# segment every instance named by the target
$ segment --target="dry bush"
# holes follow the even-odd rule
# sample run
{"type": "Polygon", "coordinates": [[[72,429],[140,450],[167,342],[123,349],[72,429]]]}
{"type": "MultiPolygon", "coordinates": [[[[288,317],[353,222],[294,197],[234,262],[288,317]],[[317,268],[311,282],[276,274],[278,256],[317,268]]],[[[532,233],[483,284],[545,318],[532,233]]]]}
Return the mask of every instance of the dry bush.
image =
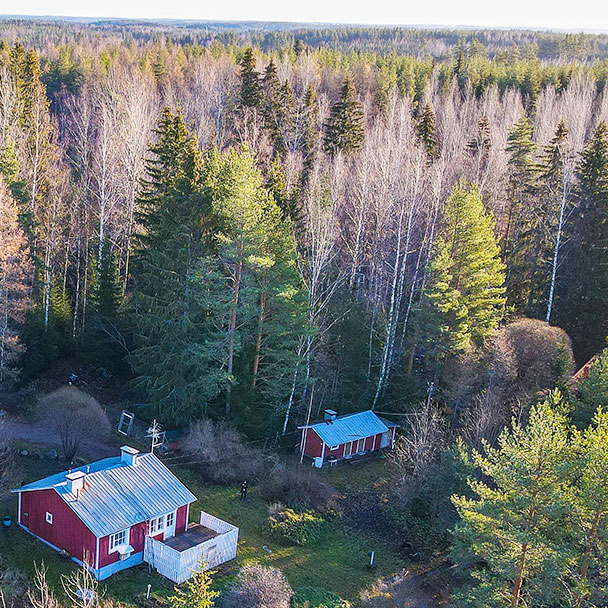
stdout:
{"type": "Polygon", "coordinates": [[[540,390],[551,389],[567,382],[572,375],[574,364],[571,342],[567,334],[560,328],[551,326],[541,320],[524,318],[515,321],[505,326],[497,336],[494,348],[498,350],[511,350],[513,360],[515,380],[511,389],[514,394],[530,396],[540,390]]]}
{"type": "Polygon", "coordinates": [[[257,564],[247,564],[240,570],[236,580],[228,591],[223,603],[224,608],[290,608],[292,598],[294,594],[287,580],[281,571],[277,568],[264,566],[257,564]]]}
{"type": "Polygon", "coordinates": [[[96,399],[74,387],[64,387],[51,392],[40,399],[40,409],[44,419],[48,421],[50,427],[56,429],[59,434],[62,444],[65,459],[69,462],[73,460],[83,440],[98,440],[105,439],[110,431],[110,423],[106,414],[96,399]]]}
{"type": "Polygon", "coordinates": [[[280,464],[275,466],[266,479],[262,487],[262,496],[269,502],[280,502],[292,507],[303,507],[321,512],[336,508],[336,493],[332,486],[323,481],[317,471],[311,467],[294,464],[284,465],[280,464]]]}
{"type": "Polygon", "coordinates": [[[246,480],[251,481],[257,479],[265,469],[266,460],[261,451],[257,450],[246,444],[243,438],[235,428],[224,422],[216,422],[209,420],[203,420],[192,424],[183,442],[183,451],[195,461],[194,466],[209,480],[217,483],[228,484],[246,480]]]}

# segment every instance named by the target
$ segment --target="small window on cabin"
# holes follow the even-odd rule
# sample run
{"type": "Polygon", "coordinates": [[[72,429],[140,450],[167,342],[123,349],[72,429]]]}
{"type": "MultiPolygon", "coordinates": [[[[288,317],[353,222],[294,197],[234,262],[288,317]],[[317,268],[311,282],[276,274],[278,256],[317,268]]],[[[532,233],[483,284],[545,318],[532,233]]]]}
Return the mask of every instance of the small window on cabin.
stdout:
{"type": "Polygon", "coordinates": [[[53,514],[49,512],[46,512],[46,522],[50,524],[53,524],[53,514]]]}
{"type": "Polygon", "coordinates": [[[118,548],[127,544],[127,530],[123,530],[121,531],[110,535],[109,542],[109,552],[111,553],[119,549],[118,548]]]}
{"type": "Polygon", "coordinates": [[[339,445],[335,445],[330,447],[330,451],[336,451],[339,447],[339,445]]]}
{"type": "Polygon", "coordinates": [[[166,526],[164,527],[168,528],[172,527],[174,522],[174,512],[170,512],[172,513],[167,514],[166,519],[166,526]]]}

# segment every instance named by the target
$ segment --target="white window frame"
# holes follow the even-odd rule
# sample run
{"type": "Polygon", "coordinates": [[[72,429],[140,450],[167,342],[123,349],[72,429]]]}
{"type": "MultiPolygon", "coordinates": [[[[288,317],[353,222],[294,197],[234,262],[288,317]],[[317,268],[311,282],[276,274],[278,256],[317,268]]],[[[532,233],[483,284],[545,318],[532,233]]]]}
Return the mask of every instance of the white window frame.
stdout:
{"type": "Polygon", "coordinates": [[[169,528],[173,526],[175,522],[175,513],[176,512],[172,511],[165,516],[165,529],[169,528]]]}
{"type": "Polygon", "coordinates": [[[365,450],[366,438],[362,438],[358,440],[357,443],[356,450],[357,448],[357,453],[361,453],[365,452],[365,450]]]}
{"type": "Polygon", "coordinates": [[[336,451],[338,450],[340,446],[338,445],[333,445],[335,446],[330,446],[330,451],[336,451]]]}
{"type": "Polygon", "coordinates": [[[163,515],[156,518],[151,519],[149,522],[149,532],[151,536],[157,535],[165,531],[166,516],[163,515]]]}
{"type": "Polygon", "coordinates": [[[129,539],[129,529],[125,529],[114,533],[109,536],[108,552],[110,554],[116,552],[120,548],[128,545],[129,539]]]}
{"type": "Polygon", "coordinates": [[[53,514],[47,511],[45,517],[46,523],[53,525],[53,514]]]}

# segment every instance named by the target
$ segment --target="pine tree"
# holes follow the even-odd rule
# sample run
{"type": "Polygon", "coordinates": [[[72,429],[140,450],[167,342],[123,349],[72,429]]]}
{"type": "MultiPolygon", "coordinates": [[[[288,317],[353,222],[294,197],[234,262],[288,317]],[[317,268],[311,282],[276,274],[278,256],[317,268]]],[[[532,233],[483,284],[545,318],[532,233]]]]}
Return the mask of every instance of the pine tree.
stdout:
{"type": "Polygon", "coordinates": [[[168,598],[171,608],[212,608],[215,604],[215,600],[220,594],[216,591],[212,589],[213,580],[212,579],[213,571],[204,570],[204,564],[200,564],[199,570],[186,582],[185,589],[178,587],[174,587],[174,595],[168,598]]]}
{"type": "Polygon", "coordinates": [[[256,71],[255,58],[252,47],[248,47],[244,52],[242,57],[239,63],[241,68],[240,76],[241,82],[241,94],[240,101],[242,106],[250,108],[257,108],[260,104],[262,96],[262,90],[260,80],[260,74],[256,71]]]}
{"type": "Polygon", "coordinates": [[[440,149],[439,141],[437,137],[435,123],[435,115],[431,104],[427,103],[422,109],[419,114],[416,121],[416,135],[420,143],[426,151],[429,162],[432,162],[439,157],[440,149]]]}
{"type": "Polygon", "coordinates": [[[464,588],[456,596],[458,603],[463,606],[495,608],[527,606],[558,605],[565,595],[563,579],[568,573],[572,564],[570,551],[564,550],[570,529],[569,520],[572,510],[572,486],[575,459],[568,433],[568,420],[562,411],[561,396],[556,392],[550,399],[533,407],[527,425],[513,421],[511,428],[503,431],[495,448],[484,442],[484,454],[473,452],[473,464],[480,469],[483,480],[471,479],[469,483],[473,497],[455,496],[451,499],[461,519],[456,527],[454,557],[459,562],[482,561],[486,566],[469,571],[473,582],[472,588],[464,588]]]}
{"type": "Polygon", "coordinates": [[[364,138],[364,112],[361,103],[357,100],[354,86],[351,80],[347,76],[342,85],[339,99],[332,107],[330,115],[325,127],[324,147],[327,153],[333,155],[339,152],[347,154],[357,151],[362,146],[364,138]]]}
{"type": "Polygon", "coordinates": [[[578,434],[576,445],[580,460],[579,480],[576,490],[576,524],[574,528],[577,542],[577,559],[573,568],[572,577],[576,583],[575,600],[573,605],[577,607],[605,604],[608,599],[608,587],[599,574],[608,561],[608,548],[605,541],[608,536],[608,412],[600,407],[595,414],[591,423],[583,432],[578,434]],[[593,605],[590,600],[593,594],[595,596],[593,605]]]}
{"type": "Polygon", "coordinates": [[[561,282],[556,310],[557,323],[564,327],[572,339],[577,359],[584,362],[604,347],[608,329],[608,239],[608,128],[605,123],[600,123],[587,145],[577,168],[578,185],[574,193],[577,207],[568,229],[571,244],[565,274],[568,279],[561,282]]]}

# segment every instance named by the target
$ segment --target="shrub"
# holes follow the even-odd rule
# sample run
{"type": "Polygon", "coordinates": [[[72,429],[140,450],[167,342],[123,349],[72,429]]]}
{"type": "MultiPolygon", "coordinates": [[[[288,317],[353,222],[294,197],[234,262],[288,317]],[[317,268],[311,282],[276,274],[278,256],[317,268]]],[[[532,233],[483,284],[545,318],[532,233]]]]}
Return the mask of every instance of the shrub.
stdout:
{"type": "Polygon", "coordinates": [[[315,515],[309,511],[297,512],[290,508],[286,508],[278,512],[274,509],[272,510],[267,523],[267,529],[274,536],[291,544],[302,545],[315,541],[320,537],[326,524],[325,520],[315,515]]]}
{"type": "Polygon", "coordinates": [[[318,472],[310,467],[305,467],[297,465],[277,465],[266,480],[262,488],[262,495],[269,502],[282,502],[293,508],[301,508],[310,509],[321,512],[335,508],[336,500],[336,493],[334,489],[322,480],[318,472]]]}
{"type": "Polygon", "coordinates": [[[209,420],[203,420],[193,424],[186,435],[183,445],[183,451],[188,455],[197,459],[196,467],[206,479],[216,483],[229,484],[246,480],[251,481],[259,477],[266,467],[266,460],[261,452],[247,445],[243,438],[235,428],[224,422],[216,422],[209,420]]]}
{"type": "Polygon", "coordinates": [[[258,564],[249,564],[240,569],[236,580],[227,592],[223,604],[224,608],[290,608],[293,591],[283,573],[276,568],[263,566],[258,564]]]}
{"type": "Polygon", "coordinates": [[[293,599],[293,608],[350,608],[351,604],[334,593],[323,589],[311,587],[301,587],[296,593],[293,599]]]}

